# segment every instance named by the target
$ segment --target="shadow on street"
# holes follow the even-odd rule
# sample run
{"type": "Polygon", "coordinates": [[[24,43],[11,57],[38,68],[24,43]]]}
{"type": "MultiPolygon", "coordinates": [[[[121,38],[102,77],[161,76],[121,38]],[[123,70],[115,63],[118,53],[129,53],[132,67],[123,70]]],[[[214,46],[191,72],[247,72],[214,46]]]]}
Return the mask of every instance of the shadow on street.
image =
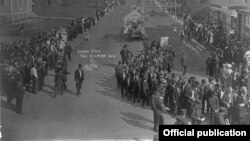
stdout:
{"type": "Polygon", "coordinates": [[[153,125],[153,121],[150,120],[140,115],[133,113],[129,113],[121,112],[122,115],[127,118],[140,121],[152,123],[153,125]]]}
{"type": "Polygon", "coordinates": [[[127,123],[136,127],[146,129],[147,130],[151,130],[152,132],[153,129],[153,125],[152,127],[144,124],[143,122],[136,120],[123,117],[122,119],[127,123]]]}

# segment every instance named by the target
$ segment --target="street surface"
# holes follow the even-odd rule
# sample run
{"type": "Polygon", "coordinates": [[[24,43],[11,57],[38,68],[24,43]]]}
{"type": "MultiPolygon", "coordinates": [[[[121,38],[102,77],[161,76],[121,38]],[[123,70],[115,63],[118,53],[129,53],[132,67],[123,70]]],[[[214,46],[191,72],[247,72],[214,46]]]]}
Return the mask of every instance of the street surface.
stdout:
{"type": "MultiPolygon", "coordinates": [[[[120,51],[126,42],[130,50],[135,54],[142,50],[142,41],[135,41],[127,42],[124,38],[122,32],[122,27],[123,23],[122,18],[131,11],[131,5],[135,4],[136,0],[127,0],[126,5],[122,5],[109,13],[95,26],[90,29],[90,40],[85,42],[82,36],[80,36],[72,42],[73,51],[71,56],[73,60],[68,62],[68,70],[71,74],[67,75],[67,84],[68,90],[62,95],[52,99],[51,95],[54,90],[54,72],[51,71],[46,78],[44,90],[35,95],[33,94],[26,94],[23,107],[23,114],[19,115],[5,107],[1,107],[1,115],[3,140],[53,140],[51,139],[64,140],[116,140],[120,139],[125,140],[135,140],[148,139],[152,140],[155,133],[152,129],[153,125],[153,113],[150,108],[142,108],[140,104],[134,104],[122,98],[120,92],[116,87],[116,81],[114,75],[114,68],[120,59],[120,51]],[[85,80],[83,84],[80,97],[77,97],[75,91],[74,72],[78,64],[90,65],[90,58],[84,58],[84,53],[80,56],[79,51],[83,51],[96,52],[93,54],[100,54],[108,56],[94,59],[98,66],[92,70],[85,69],[85,80]]],[[[180,58],[182,53],[186,52],[190,59],[191,63],[188,71],[198,75],[204,74],[205,70],[205,53],[198,54],[180,42],[179,35],[172,30],[176,23],[167,15],[163,13],[155,3],[150,1],[145,1],[145,15],[146,32],[149,37],[148,44],[154,39],[158,40],[161,36],[170,36],[170,45],[172,45],[177,57],[175,60],[174,69],[180,71],[180,58]],[[149,13],[153,10],[156,11],[156,15],[152,17],[149,13]]],[[[165,114],[165,124],[172,124],[176,121],[171,115],[165,114]]]]}

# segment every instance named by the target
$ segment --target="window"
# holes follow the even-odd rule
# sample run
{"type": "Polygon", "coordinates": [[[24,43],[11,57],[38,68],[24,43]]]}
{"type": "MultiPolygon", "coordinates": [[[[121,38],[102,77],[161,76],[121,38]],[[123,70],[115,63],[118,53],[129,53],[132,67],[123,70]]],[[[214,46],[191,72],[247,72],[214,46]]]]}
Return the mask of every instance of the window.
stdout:
{"type": "Polygon", "coordinates": [[[5,6],[5,0],[0,0],[0,6],[5,6]]]}

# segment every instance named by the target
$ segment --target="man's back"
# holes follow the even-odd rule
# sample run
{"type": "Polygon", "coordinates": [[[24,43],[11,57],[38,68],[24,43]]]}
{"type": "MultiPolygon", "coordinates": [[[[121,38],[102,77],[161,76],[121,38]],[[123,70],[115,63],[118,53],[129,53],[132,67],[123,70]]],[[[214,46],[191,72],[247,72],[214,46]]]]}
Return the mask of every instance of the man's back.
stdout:
{"type": "Polygon", "coordinates": [[[183,66],[187,66],[188,64],[188,59],[187,55],[183,55],[181,59],[181,65],[183,66]]]}
{"type": "Polygon", "coordinates": [[[161,100],[159,95],[158,94],[154,94],[153,96],[152,94],[152,107],[153,111],[158,112],[163,112],[164,110],[163,104],[162,100],[161,100]]]}

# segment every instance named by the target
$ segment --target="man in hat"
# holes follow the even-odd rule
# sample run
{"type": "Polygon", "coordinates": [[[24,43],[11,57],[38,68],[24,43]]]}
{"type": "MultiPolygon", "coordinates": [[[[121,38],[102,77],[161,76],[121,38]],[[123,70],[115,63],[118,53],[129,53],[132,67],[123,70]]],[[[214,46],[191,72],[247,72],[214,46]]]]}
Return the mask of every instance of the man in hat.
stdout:
{"type": "Polygon", "coordinates": [[[181,59],[182,75],[185,76],[186,74],[186,72],[189,61],[188,56],[184,53],[183,52],[181,59]]]}
{"type": "Polygon", "coordinates": [[[204,113],[205,108],[207,112],[205,113],[209,114],[210,113],[210,109],[209,100],[212,95],[212,94],[215,90],[215,87],[213,83],[214,80],[211,76],[208,81],[209,81],[207,85],[205,85],[204,89],[204,93],[202,108],[202,113],[204,113]],[[205,104],[206,101],[206,106],[205,104]]]}
{"type": "Polygon", "coordinates": [[[248,92],[247,98],[250,99],[250,75],[247,69],[244,69],[239,79],[240,83],[239,81],[240,85],[240,87],[244,87],[243,86],[247,88],[247,92],[248,92]]]}
{"type": "Polygon", "coordinates": [[[74,76],[76,84],[77,97],[78,96],[80,95],[80,92],[83,80],[84,80],[84,72],[82,68],[82,64],[79,64],[78,67],[79,68],[75,70],[75,75],[74,76]]]}
{"type": "Polygon", "coordinates": [[[25,92],[25,88],[23,84],[20,82],[18,82],[17,87],[16,85],[14,89],[16,90],[16,103],[15,107],[16,111],[18,114],[22,114],[22,110],[23,100],[25,92]]]}
{"type": "Polygon", "coordinates": [[[226,76],[227,67],[226,64],[223,64],[221,69],[220,72],[220,79],[222,84],[225,85],[226,85],[227,74],[226,76]]]}
{"type": "Polygon", "coordinates": [[[63,95],[64,84],[66,80],[66,76],[61,69],[59,69],[55,76],[55,82],[56,90],[54,96],[55,98],[57,94],[60,93],[60,95],[63,95]]]}
{"type": "Polygon", "coordinates": [[[164,97],[166,89],[167,82],[166,79],[162,78],[160,81],[160,83],[158,87],[158,90],[161,96],[164,97]]]}
{"type": "Polygon", "coordinates": [[[175,115],[177,115],[177,113],[178,113],[181,106],[180,105],[180,99],[182,90],[181,89],[181,85],[179,81],[176,80],[178,79],[174,79],[172,83],[173,85],[174,83],[174,89],[173,94],[172,98],[173,96],[173,107],[172,109],[174,110],[172,110],[175,115]]]}
{"type": "Polygon", "coordinates": [[[188,79],[188,81],[184,88],[184,93],[185,97],[184,104],[187,110],[187,115],[190,116],[191,116],[192,106],[193,103],[195,99],[194,98],[194,91],[193,87],[194,81],[193,79],[195,78],[191,77],[188,79]]]}
{"type": "Polygon", "coordinates": [[[220,105],[219,104],[219,100],[216,92],[212,92],[212,95],[209,99],[209,103],[211,110],[211,124],[215,124],[215,119],[219,111],[220,105]]]}
{"type": "Polygon", "coordinates": [[[71,47],[69,42],[66,42],[66,45],[64,51],[64,59],[67,55],[68,57],[68,58],[71,62],[71,56],[70,56],[72,49],[72,47],[71,47]]]}
{"type": "Polygon", "coordinates": [[[153,79],[152,77],[150,81],[148,81],[149,86],[149,90],[150,94],[149,92],[149,98],[151,104],[151,98],[153,94],[156,90],[159,84],[159,82],[157,78],[157,74],[155,73],[153,73],[153,79]]]}
{"type": "Polygon", "coordinates": [[[159,125],[163,125],[164,123],[164,119],[162,113],[163,112],[165,112],[165,109],[163,105],[162,99],[163,99],[158,91],[155,91],[153,95],[152,96],[152,108],[154,116],[154,129],[152,130],[157,131],[158,131],[158,127],[159,125]]]}
{"type": "Polygon", "coordinates": [[[32,91],[35,95],[38,89],[38,79],[37,68],[37,64],[33,64],[33,65],[31,69],[31,78],[33,83],[32,84],[32,91]]]}
{"type": "Polygon", "coordinates": [[[171,70],[172,70],[174,66],[174,62],[173,64],[175,57],[175,53],[172,48],[172,45],[169,45],[168,52],[170,56],[169,55],[171,64],[171,70]]]}
{"type": "Polygon", "coordinates": [[[175,105],[178,98],[177,98],[175,90],[175,83],[176,85],[175,79],[171,79],[169,84],[168,85],[166,89],[166,95],[168,95],[169,99],[169,100],[168,104],[169,102],[169,107],[171,111],[171,112],[175,114],[175,106],[177,105],[175,105]]]}
{"type": "Polygon", "coordinates": [[[126,62],[124,63],[128,64],[129,59],[132,54],[130,50],[128,50],[127,45],[126,43],[123,47],[124,48],[120,51],[121,59],[122,57],[122,62],[126,62]]]}
{"type": "Polygon", "coordinates": [[[115,75],[117,82],[117,88],[120,89],[121,87],[121,82],[122,68],[122,63],[123,62],[119,61],[117,66],[115,68],[115,75]]]}
{"type": "Polygon", "coordinates": [[[46,63],[44,60],[39,66],[37,71],[38,77],[39,78],[38,81],[38,90],[42,90],[44,83],[44,81],[46,73],[45,65],[46,63]]]}
{"type": "Polygon", "coordinates": [[[213,76],[213,59],[211,53],[206,60],[206,73],[210,75],[208,76],[213,76]]]}
{"type": "Polygon", "coordinates": [[[124,97],[126,93],[126,77],[127,77],[125,69],[123,67],[121,77],[121,96],[124,97]]]}
{"type": "Polygon", "coordinates": [[[146,106],[145,105],[146,102],[147,104],[148,106],[149,104],[149,88],[147,78],[148,80],[147,75],[144,75],[142,85],[142,107],[146,106]]]}
{"type": "Polygon", "coordinates": [[[232,80],[233,82],[232,74],[233,70],[232,72],[232,65],[231,64],[227,64],[226,75],[226,80],[225,87],[232,87],[232,80]]]}
{"type": "Polygon", "coordinates": [[[141,74],[137,72],[135,74],[134,88],[133,101],[134,104],[137,100],[137,102],[140,102],[140,99],[142,87],[141,88],[142,84],[142,80],[139,75],[141,74]]]}
{"type": "Polygon", "coordinates": [[[180,116],[179,114],[176,118],[176,123],[174,124],[181,125],[192,125],[191,120],[186,116],[187,110],[185,109],[181,109],[181,111],[180,116]]]}

